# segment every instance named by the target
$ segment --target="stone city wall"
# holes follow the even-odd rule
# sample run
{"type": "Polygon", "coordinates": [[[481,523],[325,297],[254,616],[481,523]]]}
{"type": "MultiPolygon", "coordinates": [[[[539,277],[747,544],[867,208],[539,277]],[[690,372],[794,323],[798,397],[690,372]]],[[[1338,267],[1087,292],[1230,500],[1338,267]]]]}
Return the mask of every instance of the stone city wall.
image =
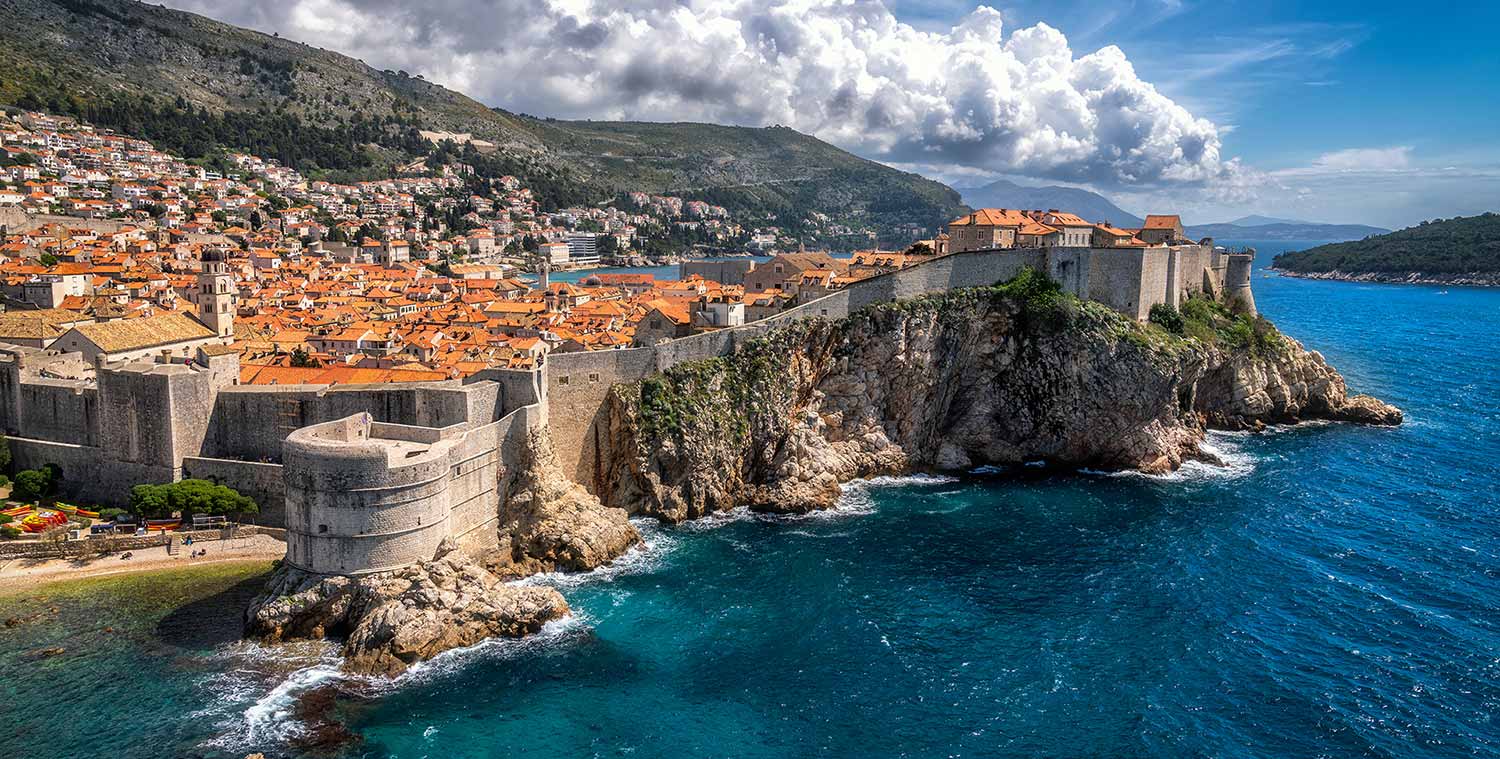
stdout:
{"type": "Polygon", "coordinates": [[[181,475],[183,479],[203,479],[230,487],[255,501],[259,508],[259,513],[246,519],[262,526],[285,527],[285,492],[283,478],[283,466],[276,464],[204,457],[184,457],[181,475]]]}

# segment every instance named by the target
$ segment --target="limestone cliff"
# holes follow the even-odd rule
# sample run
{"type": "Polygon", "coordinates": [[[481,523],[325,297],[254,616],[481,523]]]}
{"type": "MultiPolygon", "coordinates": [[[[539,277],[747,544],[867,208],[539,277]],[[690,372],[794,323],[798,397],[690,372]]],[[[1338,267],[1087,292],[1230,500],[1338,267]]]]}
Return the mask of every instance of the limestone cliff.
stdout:
{"type": "Polygon", "coordinates": [[[676,522],[744,504],[760,510],[798,512],[829,506],[838,498],[840,483],[854,478],[919,470],[961,470],[984,464],[1013,465],[1040,460],[1057,466],[1166,472],[1201,454],[1199,444],[1209,427],[1251,428],[1264,424],[1319,418],[1398,424],[1400,411],[1369,398],[1349,398],[1343,380],[1323,359],[1261,322],[1203,302],[1164,326],[1137,324],[1100,305],[1070,299],[1032,277],[1023,281],[878,306],[837,322],[806,320],[777,330],[728,357],[682,365],[643,382],[615,387],[609,400],[608,465],[597,485],[603,502],[676,522]]]}
{"type": "Polygon", "coordinates": [[[433,560],[393,572],[376,573],[355,578],[311,574],[287,565],[280,568],[246,613],[247,633],[272,641],[303,638],[341,638],[344,642],[345,667],[358,672],[394,674],[448,649],[476,644],[487,637],[517,637],[536,632],[548,621],[568,614],[567,603],[554,588],[507,585],[505,579],[551,570],[586,570],[608,563],[642,539],[623,510],[606,508],[594,496],[562,475],[545,431],[529,437],[514,485],[503,494],[498,552],[475,558],[464,556],[447,541],[433,560]]]}
{"type": "Polygon", "coordinates": [[[546,571],[584,571],[606,564],[642,540],[623,509],[604,507],[595,496],[563,475],[547,433],[544,429],[531,433],[518,476],[508,495],[501,501],[500,552],[486,558],[486,564],[493,570],[506,576],[518,577],[546,571]]]}

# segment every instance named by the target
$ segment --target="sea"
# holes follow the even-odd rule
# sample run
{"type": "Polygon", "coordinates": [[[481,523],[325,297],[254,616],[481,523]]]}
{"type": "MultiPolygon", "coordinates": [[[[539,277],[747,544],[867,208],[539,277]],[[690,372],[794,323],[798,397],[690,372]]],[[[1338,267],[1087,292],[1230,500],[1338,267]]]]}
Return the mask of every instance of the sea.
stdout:
{"type": "Polygon", "coordinates": [[[1225,467],[1192,464],[1168,476],[994,470],[852,482],[837,510],[796,519],[732,513],[676,527],[640,522],[647,545],[601,571],[530,579],[560,587],[576,613],[530,640],[490,642],[441,656],[392,681],[343,675],[333,646],[265,647],[236,640],[237,614],[262,569],[195,580],[160,576],[62,591],[39,589],[1,601],[0,668],[0,757],[340,757],[459,759],[473,757],[1277,757],[1500,757],[1500,289],[1344,283],[1283,278],[1267,271],[1273,253],[1313,243],[1239,241],[1259,248],[1254,286],[1260,311],[1341,369],[1352,387],[1403,407],[1407,423],[1392,430],[1326,423],[1209,437],[1225,467]]]}

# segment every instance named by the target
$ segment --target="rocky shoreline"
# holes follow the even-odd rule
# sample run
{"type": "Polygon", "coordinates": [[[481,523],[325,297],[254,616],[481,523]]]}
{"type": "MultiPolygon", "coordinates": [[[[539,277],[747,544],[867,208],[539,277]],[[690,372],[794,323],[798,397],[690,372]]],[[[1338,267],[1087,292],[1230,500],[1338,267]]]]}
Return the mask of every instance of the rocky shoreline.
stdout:
{"type": "Polygon", "coordinates": [[[346,669],[391,675],[445,650],[476,644],[487,637],[528,635],[569,611],[556,589],[507,582],[544,571],[584,571],[605,565],[642,541],[627,517],[641,514],[674,524],[743,506],[760,511],[798,513],[836,506],[843,483],[868,476],[1043,463],[1058,467],[1168,473],[1190,460],[1214,460],[1201,446],[1208,429],[1251,429],[1315,419],[1399,425],[1402,412],[1373,398],[1348,394],[1343,378],[1321,357],[1263,322],[1200,304],[1197,322],[1172,329],[1136,323],[1099,304],[1077,301],[1054,291],[996,286],[876,306],[841,321],[803,320],[772,331],[732,355],[679,365],[656,377],[610,389],[601,474],[592,494],[563,475],[546,433],[532,435],[518,476],[502,500],[497,551],[471,558],[448,543],[434,560],[402,570],[350,578],[314,576],[283,566],[246,613],[246,632],[271,641],[330,637],[343,639],[346,669]]]}
{"type": "Polygon", "coordinates": [[[1500,273],[1475,272],[1462,274],[1435,274],[1420,272],[1393,273],[1389,272],[1360,272],[1354,273],[1338,271],[1322,272],[1301,272],[1274,268],[1269,269],[1284,276],[1307,279],[1354,282],[1396,284],[1417,284],[1459,286],[1490,287],[1500,286],[1500,273]]]}
{"type": "Polygon", "coordinates": [[[614,388],[609,402],[608,469],[597,487],[604,503],[674,523],[745,505],[760,511],[801,512],[830,507],[838,500],[841,483],[857,478],[922,471],[962,471],[983,465],[1013,467],[1040,461],[1059,467],[1168,473],[1189,460],[1209,458],[1200,447],[1207,429],[1253,429],[1314,419],[1390,425],[1401,423],[1401,411],[1368,396],[1349,396],[1343,379],[1320,355],[1277,333],[1268,323],[1223,315],[1221,329],[1253,341],[1240,350],[1138,324],[1096,304],[1059,299],[1032,302],[994,287],[881,306],[839,322],[807,320],[776,331],[729,357],[675,367],[661,377],[614,388]]]}

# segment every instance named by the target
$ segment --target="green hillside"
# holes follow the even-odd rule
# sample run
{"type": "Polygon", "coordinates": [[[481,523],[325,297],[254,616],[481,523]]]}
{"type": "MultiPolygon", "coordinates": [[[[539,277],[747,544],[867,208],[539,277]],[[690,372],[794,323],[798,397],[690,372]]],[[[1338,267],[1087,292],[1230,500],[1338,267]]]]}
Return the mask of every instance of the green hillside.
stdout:
{"type": "Polygon", "coordinates": [[[490,107],[405,72],[379,71],[346,56],[183,12],[126,0],[0,0],[0,104],[74,115],[198,159],[232,148],[275,158],[313,175],[341,179],[376,177],[431,150],[417,130],[468,133],[499,146],[484,168],[515,174],[539,188],[547,205],[606,201],[622,191],[668,192],[724,205],[741,218],[769,218],[795,232],[811,210],[858,231],[871,230],[893,243],[910,238],[903,225],[915,224],[929,231],[963,211],[958,194],[942,184],[865,160],[791,129],[632,122],[575,122],[530,118],[490,107]]]}
{"type": "Polygon", "coordinates": [[[1302,251],[1283,253],[1275,258],[1276,268],[1299,273],[1341,272],[1347,274],[1406,274],[1453,275],[1500,272],[1500,214],[1487,213],[1479,216],[1437,220],[1387,234],[1372,236],[1361,240],[1320,246],[1302,251]]]}

